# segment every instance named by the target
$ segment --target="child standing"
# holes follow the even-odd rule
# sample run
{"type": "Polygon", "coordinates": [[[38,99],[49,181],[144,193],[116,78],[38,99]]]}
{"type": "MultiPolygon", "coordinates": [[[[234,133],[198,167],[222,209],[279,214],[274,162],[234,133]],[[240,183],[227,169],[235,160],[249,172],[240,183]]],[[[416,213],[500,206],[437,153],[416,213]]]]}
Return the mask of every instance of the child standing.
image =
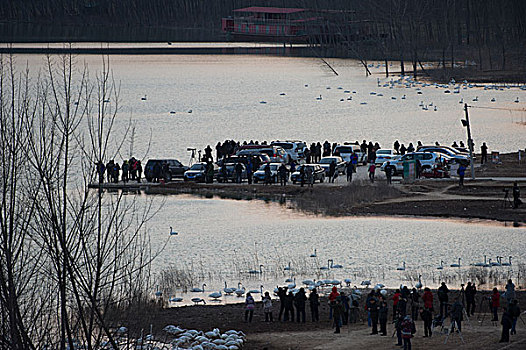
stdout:
{"type": "Polygon", "coordinates": [[[270,298],[269,292],[265,292],[265,294],[263,298],[262,298],[264,314],[265,316],[265,322],[273,322],[272,305],[271,296],[270,298]]]}

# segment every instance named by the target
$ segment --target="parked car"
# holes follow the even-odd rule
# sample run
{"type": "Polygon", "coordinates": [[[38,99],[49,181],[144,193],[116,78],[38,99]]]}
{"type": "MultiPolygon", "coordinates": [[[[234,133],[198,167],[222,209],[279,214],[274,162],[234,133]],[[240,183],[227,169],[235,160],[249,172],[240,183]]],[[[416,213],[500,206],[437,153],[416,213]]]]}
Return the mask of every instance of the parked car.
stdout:
{"type": "MultiPolygon", "coordinates": [[[[189,181],[204,182],[206,179],[206,173],[207,163],[203,162],[199,162],[192,165],[184,174],[184,179],[185,181],[189,181]]],[[[214,170],[218,169],[217,168],[217,165],[213,164],[214,170]]]]}
{"type": "Polygon", "coordinates": [[[376,152],[376,157],[375,164],[378,165],[382,165],[385,161],[389,161],[395,158],[396,156],[394,152],[394,150],[388,149],[378,149],[376,152]]]}
{"type": "MultiPolygon", "coordinates": [[[[301,181],[300,174],[301,167],[306,169],[309,168],[309,167],[313,169],[314,181],[314,182],[319,181],[320,183],[324,182],[325,178],[325,170],[318,164],[304,164],[297,167],[295,172],[291,174],[291,180],[294,184],[301,181]]],[[[306,177],[305,180],[306,182],[306,177]]]]}
{"type": "Polygon", "coordinates": [[[217,168],[215,172],[215,177],[219,183],[228,182],[235,182],[236,180],[235,166],[238,164],[242,164],[242,171],[241,175],[242,181],[247,179],[246,165],[241,162],[238,163],[225,163],[225,167],[226,173],[223,173],[223,169],[222,171],[223,166],[217,168]]]}
{"type": "Polygon", "coordinates": [[[412,152],[404,155],[396,159],[392,159],[391,161],[387,161],[383,163],[380,169],[384,172],[387,166],[387,162],[389,162],[389,166],[393,170],[392,175],[394,176],[403,174],[403,163],[406,161],[419,160],[423,171],[428,168],[431,168],[434,164],[439,163],[443,163],[446,158],[441,154],[429,152],[412,152]]]}
{"type": "Polygon", "coordinates": [[[358,159],[358,164],[363,164],[364,166],[367,162],[367,154],[361,151],[360,145],[355,142],[354,143],[348,142],[344,142],[344,144],[336,146],[333,153],[334,156],[341,156],[344,161],[348,162],[353,151],[357,155],[358,159]]]}
{"type": "Polygon", "coordinates": [[[265,181],[265,168],[266,166],[270,166],[271,176],[271,182],[275,182],[274,183],[278,181],[278,170],[282,163],[270,163],[268,164],[263,164],[253,175],[253,181],[254,183],[263,182],[265,181]]]}
{"type": "Polygon", "coordinates": [[[274,146],[279,146],[283,148],[288,155],[290,160],[291,159],[295,161],[298,162],[305,157],[304,153],[307,148],[306,142],[298,141],[274,141],[270,144],[274,146]]]}
{"type": "Polygon", "coordinates": [[[452,158],[456,158],[460,160],[468,161],[469,163],[469,155],[466,155],[452,148],[445,146],[422,146],[418,147],[417,152],[429,152],[440,153],[452,158]]]}
{"type": "Polygon", "coordinates": [[[336,171],[341,174],[345,174],[346,168],[346,164],[343,159],[339,156],[326,156],[328,157],[324,157],[317,163],[325,170],[326,176],[328,176],[330,167],[331,162],[336,162],[336,171]]]}
{"type": "Polygon", "coordinates": [[[266,154],[269,156],[271,162],[288,163],[289,161],[289,157],[287,153],[283,148],[279,146],[269,145],[247,145],[245,146],[241,146],[240,150],[235,155],[243,154],[243,152],[247,150],[251,150],[266,154]]]}
{"type": "Polygon", "coordinates": [[[154,171],[157,165],[159,166],[160,172],[158,177],[163,179],[167,182],[177,177],[181,178],[185,175],[183,174],[188,170],[188,166],[184,166],[181,162],[175,159],[149,159],[146,164],[144,170],[144,174],[147,181],[150,182],[156,177],[154,171]]]}
{"type": "Polygon", "coordinates": [[[249,157],[253,159],[255,157],[259,158],[258,159],[260,164],[270,162],[270,159],[267,154],[257,152],[253,153],[249,152],[247,155],[247,153],[241,154],[238,156],[232,156],[228,158],[221,159],[215,163],[219,166],[220,166],[224,163],[222,162],[230,163],[242,162],[246,167],[249,157]]]}

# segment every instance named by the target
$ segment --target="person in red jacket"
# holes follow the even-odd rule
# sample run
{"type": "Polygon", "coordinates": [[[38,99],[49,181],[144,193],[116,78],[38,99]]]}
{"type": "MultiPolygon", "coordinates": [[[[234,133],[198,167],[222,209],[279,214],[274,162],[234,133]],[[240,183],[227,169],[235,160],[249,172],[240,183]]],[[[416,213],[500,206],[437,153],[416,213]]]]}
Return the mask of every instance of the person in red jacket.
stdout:
{"type": "Polygon", "coordinates": [[[332,287],[332,291],[329,296],[329,306],[330,310],[329,319],[332,319],[333,313],[333,307],[332,307],[335,303],[336,302],[336,298],[340,296],[340,295],[337,290],[337,288],[338,287],[334,286],[332,287]]]}
{"type": "Polygon", "coordinates": [[[498,321],[498,309],[500,306],[500,294],[497,289],[498,288],[494,288],[493,291],[493,293],[491,297],[491,304],[493,312],[493,317],[492,321],[498,321]]]}
{"type": "Polygon", "coordinates": [[[424,293],[422,297],[422,299],[424,303],[424,308],[430,311],[433,311],[433,295],[431,291],[427,286],[425,289],[424,287],[424,293]]]}
{"type": "Polygon", "coordinates": [[[395,292],[395,293],[392,298],[393,302],[393,322],[395,321],[396,317],[397,306],[401,296],[400,290],[398,288],[395,292]]]}

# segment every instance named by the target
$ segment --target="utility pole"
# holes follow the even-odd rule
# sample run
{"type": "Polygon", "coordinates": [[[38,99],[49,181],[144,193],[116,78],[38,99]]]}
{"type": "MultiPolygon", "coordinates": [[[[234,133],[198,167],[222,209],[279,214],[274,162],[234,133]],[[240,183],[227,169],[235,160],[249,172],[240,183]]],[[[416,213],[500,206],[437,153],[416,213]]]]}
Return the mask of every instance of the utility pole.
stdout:
{"type": "Polygon", "coordinates": [[[471,177],[474,181],[475,177],[474,169],[473,150],[473,141],[471,137],[471,133],[469,120],[468,107],[467,102],[464,106],[465,113],[466,119],[462,121],[463,127],[464,125],[467,129],[467,134],[468,140],[467,140],[469,149],[470,161],[471,177]]]}

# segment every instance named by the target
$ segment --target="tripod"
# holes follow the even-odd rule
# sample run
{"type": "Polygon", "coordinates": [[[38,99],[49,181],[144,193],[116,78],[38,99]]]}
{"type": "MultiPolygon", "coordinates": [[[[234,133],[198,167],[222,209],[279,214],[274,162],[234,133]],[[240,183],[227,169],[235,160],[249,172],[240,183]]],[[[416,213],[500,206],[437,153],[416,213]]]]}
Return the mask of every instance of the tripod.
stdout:
{"type": "Polygon", "coordinates": [[[448,330],[444,344],[446,344],[451,333],[453,333],[455,329],[456,326],[457,328],[457,330],[463,344],[464,342],[463,338],[462,333],[458,328],[458,326],[456,320],[452,320],[450,327],[448,330]]]}
{"type": "MultiPolygon", "coordinates": [[[[491,319],[493,320],[493,314],[492,312],[490,302],[491,304],[491,298],[486,297],[482,297],[479,306],[479,315],[476,321],[480,322],[481,327],[486,317],[487,309],[483,307],[486,305],[492,317],[491,319]],[[482,320],[480,316],[480,315],[482,312],[482,320]],[[484,303],[485,300],[488,303],[484,303]]],[[[493,326],[497,326],[497,322],[496,321],[492,321],[493,326]]]]}
{"type": "Polygon", "coordinates": [[[463,307],[462,309],[464,317],[465,317],[470,327],[471,327],[471,325],[470,320],[465,307],[465,293],[464,284],[461,284],[461,288],[459,297],[463,307]]]}

